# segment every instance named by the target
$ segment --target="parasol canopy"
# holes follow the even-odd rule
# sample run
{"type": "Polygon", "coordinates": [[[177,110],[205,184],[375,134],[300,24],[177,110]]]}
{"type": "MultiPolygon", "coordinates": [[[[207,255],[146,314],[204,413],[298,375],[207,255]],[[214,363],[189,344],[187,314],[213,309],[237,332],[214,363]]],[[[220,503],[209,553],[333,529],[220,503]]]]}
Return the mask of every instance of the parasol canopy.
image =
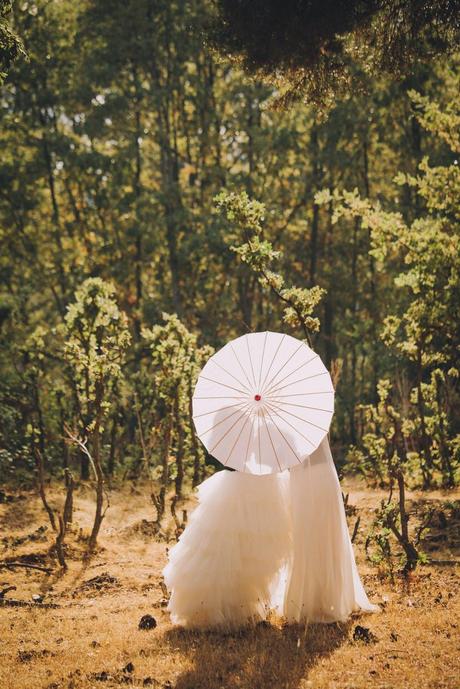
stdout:
{"type": "Polygon", "coordinates": [[[328,431],[334,408],[334,390],[330,374],[317,354],[303,342],[288,335],[266,331],[244,335],[228,343],[210,358],[200,373],[193,396],[193,417],[197,433],[207,450],[223,464],[239,471],[260,474],[279,472],[300,463],[317,448],[328,431]]]}

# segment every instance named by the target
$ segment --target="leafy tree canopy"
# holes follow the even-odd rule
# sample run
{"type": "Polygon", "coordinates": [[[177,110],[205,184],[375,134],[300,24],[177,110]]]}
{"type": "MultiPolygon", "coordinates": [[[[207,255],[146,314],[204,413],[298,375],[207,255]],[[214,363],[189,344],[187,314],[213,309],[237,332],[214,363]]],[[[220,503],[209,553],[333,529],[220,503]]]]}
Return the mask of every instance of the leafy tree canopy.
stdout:
{"type": "Polygon", "coordinates": [[[19,56],[20,54],[24,54],[22,43],[18,36],[14,32],[8,22],[8,19],[11,12],[11,0],[0,0],[0,85],[4,79],[11,65],[19,56]]]}
{"type": "Polygon", "coordinates": [[[323,103],[344,89],[356,72],[352,60],[358,58],[361,70],[377,75],[382,70],[398,75],[414,62],[447,51],[458,44],[460,23],[459,4],[454,1],[400,0],[396,3],[385,0],[354,1],[320,0],[270,0],[216,0],[216,12],[209,30],[211,41],[220,51],[230,54],[250,72],[269,79],[283,89],[279,102],[284,103],[303,96],[318,103],[323,103]]]}

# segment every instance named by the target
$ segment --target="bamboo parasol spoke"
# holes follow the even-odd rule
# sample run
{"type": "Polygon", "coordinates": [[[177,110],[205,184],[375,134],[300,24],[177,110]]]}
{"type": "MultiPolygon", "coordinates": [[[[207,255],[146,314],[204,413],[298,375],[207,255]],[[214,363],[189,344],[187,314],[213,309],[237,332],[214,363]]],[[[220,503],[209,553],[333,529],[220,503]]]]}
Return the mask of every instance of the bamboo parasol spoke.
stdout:
{"type": "Polygon", "coordinates": [[[270,394],[270,391],[286,380],[292,375],[305,366],[309,364],[313,361],[318,358],[317,354],[310,359],[306,362],[304,362],[301,364],[293,371],[285,376],[285,377],[278,381],[271,387],[264,391],[264,394],[270,394]]]}
{"type": "MultiPolygon", "coordinates": [[[[324,431],[326,434],[328,430],[326,427],[326,429],[312,422],[282,408],[281,409],[278,405],[278,410],[283,412],[281,413],[286,414],[301,421],[302,423],[306,423],[317,428],[322,431],[324,431]]],[[[269,402],[266,403],[272,405],[275,403],[268,403],[269,402]]]]}
{"type": "MultiPolygon", "coordinates": [[[[302,342],[292,355],[289,355],[285,362],[271,378],[266,385],[270,387],[284,368],[294,357],[301,348],[303,346],[304,346],[302,342]]],[[[265,386],[263,390],[266,390],[265,386]]]]}
{"type": "Polygon", "coordinates": [[[274,426],[275,426],[287,445],[296,458],[299,463],[301,463],[301,460],[289,442],[286,437],[277,424],[270,413],[267,408],[267,413],[274,426]]]}
{"type": "Polygon", "coordinates": [[[311,375],[297,380],[293,383],[289,383],[284,385],[280,387],[276,387],[273,391],[277,391],[285,388],[295,384],[296,385],[301,382],[303,382],[307,380],[310,380],[314,378],[326,375],[330,375],[329,374],[327,370],[326,371],[311,375]]]}
{"type": "Polygon", "coordinates": [[[215,358],[210,358],[210,362],[217,366],[228,375],[232,378],[240,385],[250,394],[251,392],[250,388],[249,388],[240,380],[234,375],[222,366],[215,358]]]}
{"type": "Polygon", "coordinates": [[[247,394],[245,390],[241,390],[239,389],[224,383],[223,382],[214,380],[201,374],[200,378],[209,382],[211,382],[217,385],[228,388],[241,393],[241,394],[245,395],[247,394]]]}
{"type": "Polygon", "coordinates": [[[253,387],[242,365],[238,356],[237,355],[232,343],[230,343],[230,347],[233,354],[243,374],[247,381],[249,388],[253,387]]]}
{"type": "MultiPolygon", "coordinates": [[[[243,412],[242,416],[247,412],[240,409],[238,409],[227,416],[223,419],[220,420],[212,426],[204,431],[201,431],[201,435],[205,435],[232,417],[240,411],[244,411],[243,412]]],[[[249,405],[245,405],[246,407],[249,405]]]]}
{"type": "Polygon", "coordinates": [[[268,333],[269,332],[265,332],[264,342],[262,352],[260,367],[259,374],[259,384],[258,386],[260,390],[261,388],[261,380],[263,367],[265,352],[266,344],[268,333]]]}
{"type": "Polygon", "coordinates": [[[283,336],[278,344],[278,345],[274,354],[272,360],[268,369],[266,373],[261,387],[263,388],[268,375],[272,367],[276,357],[283,342],[285,338],[285,334],[283,336]]]}

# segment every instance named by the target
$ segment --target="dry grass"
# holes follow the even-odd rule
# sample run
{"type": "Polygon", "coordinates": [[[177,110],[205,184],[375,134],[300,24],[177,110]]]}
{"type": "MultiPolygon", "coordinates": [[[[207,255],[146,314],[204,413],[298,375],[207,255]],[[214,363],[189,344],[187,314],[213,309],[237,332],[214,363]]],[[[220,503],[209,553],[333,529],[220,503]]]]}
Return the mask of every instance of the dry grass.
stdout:
{"type": "MultiPolygon", "coordinates": [[[[43,594],[45,601],[59,603],[58,609],[0,607],[0,689],[107,689],[120,686],[189,689],[291,689],[322,688],[455,689],[460,686],[459,585],[458,568],[421,566],[408,584],[398,579],[393,585],[379,579],[377,572],[363,561],[362,539],[373,508],[378,504],[379,494],[350,485],[350,502],[356,506],[364,524],[356,547],[360,567],[370,597],[382,606],[381,614],[353,619],[346,625],[317,625],[306,628],[284,627],[279,620],[234,634],[188,632],[170,625],[160,584],[167,544],[141,532],[142,519],[153,520],[147,489],[114,491],[100,538],[101,549],[89,563],[81,563],[77,529],[69,539],[69,571],[63,576],[19,569],[12,571],[0,568],[0,589],[16,584],[17,590],[6,595],[30,601],[32,594],[43,594]],[[357,623],[369,627],[377,640],[368,644],[352,639],[357,623]],[[138,631],[139,618],[148,612],[158,620],[156,630],[138,631]],[[104,573],[114,577],[99,589],[84,583],[104,573]]],[[[29,495],[0,506],[0,518],[4,547],[0,559],[35,556],[37,562],[49,562],[47,551],[51,541],[50,529],[19,541],[47,522],[37,497],[29,495]]],[[[89,527],[93,508],[91,494],[80,490],[76,499],[75,523],[84,530],[89,527]]],[[[451,539],[436,538],[434,531],[430,536],[432,548],[444,544],[440,558],[458,557],[451,539]]],[[[434,493],[409,496],[416,502],[422,499],[434,502],[456,497],[434,493]]]]}

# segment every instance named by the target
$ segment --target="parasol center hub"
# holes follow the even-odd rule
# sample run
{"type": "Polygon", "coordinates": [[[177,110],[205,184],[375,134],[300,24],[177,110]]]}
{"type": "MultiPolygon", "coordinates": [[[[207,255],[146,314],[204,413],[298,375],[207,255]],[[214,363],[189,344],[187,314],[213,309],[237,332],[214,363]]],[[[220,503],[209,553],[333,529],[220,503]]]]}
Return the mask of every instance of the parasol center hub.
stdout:
{"type": "Polygon", "coordinates": [[[254,396],[254,400],[256,401],[260,401],[261,399],[261,395],[259,394],[255,394],[254,396]]]}

